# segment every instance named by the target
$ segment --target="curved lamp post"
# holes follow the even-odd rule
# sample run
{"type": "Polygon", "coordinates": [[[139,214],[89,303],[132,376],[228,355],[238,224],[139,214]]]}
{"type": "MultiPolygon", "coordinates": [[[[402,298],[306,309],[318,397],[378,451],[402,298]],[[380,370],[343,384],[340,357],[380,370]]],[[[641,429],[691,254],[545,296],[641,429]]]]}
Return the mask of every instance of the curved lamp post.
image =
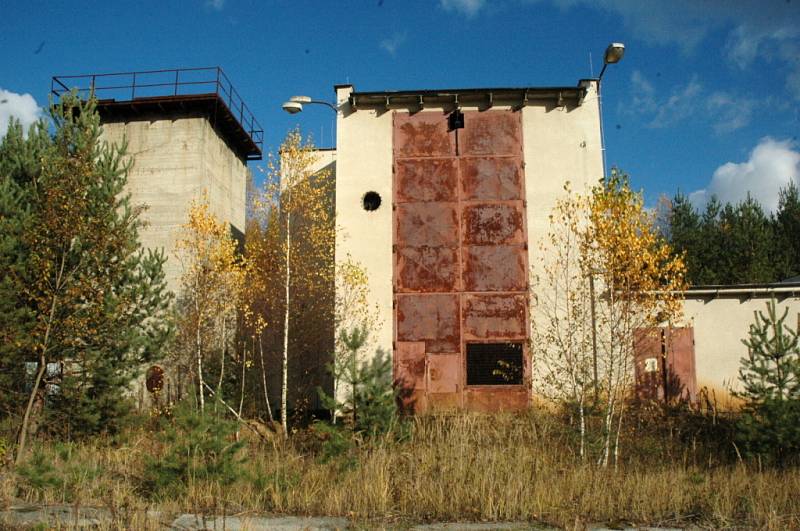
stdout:
{"type": "Polygon", "coordinates": [[[308,96],[292,96],[290,99],[282,104],[283,110],[290,114],[295,114],[302,112],[304,104],[317,104],[326,106],[335,112],[339,112],[336,106],[328,102],[320,100],[315,100],[308,96]]]}

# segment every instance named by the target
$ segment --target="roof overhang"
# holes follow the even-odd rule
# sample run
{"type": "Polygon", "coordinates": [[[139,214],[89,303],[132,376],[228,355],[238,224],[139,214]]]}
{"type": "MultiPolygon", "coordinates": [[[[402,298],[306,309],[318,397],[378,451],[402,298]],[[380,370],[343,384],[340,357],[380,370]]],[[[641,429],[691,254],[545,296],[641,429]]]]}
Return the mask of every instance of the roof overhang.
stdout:
{"type": "Polygon", "coordinates": [[[521,108],[531,104],[540,104],[552,101],[556,106],[573,105],[581,105],[587,92],[586,83],[576,87],[546,87],[453,89],[368,92],[352,92],[349,97],[349,104],[354,111],[363,108],[402,109],[410,109],[421,110],[425,108],[437,108],[452,109],[464,106],[485,109],[497,105],[521,108]]]}

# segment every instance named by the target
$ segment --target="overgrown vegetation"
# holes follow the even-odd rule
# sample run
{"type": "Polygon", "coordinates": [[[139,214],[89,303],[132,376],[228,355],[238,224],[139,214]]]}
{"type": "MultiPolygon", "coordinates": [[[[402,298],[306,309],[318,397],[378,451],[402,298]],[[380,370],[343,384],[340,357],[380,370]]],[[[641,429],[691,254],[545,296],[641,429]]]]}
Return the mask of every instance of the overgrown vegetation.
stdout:
{"type": "Polygon", "coordinates": [[[84,103],[74,94],[67,94],[49,108],[54,130],[52,134],[44,120],[32,126],[26,136],[19,123],[13,121],[0,146],[0,264],[4,273],[0,286],[0,414],[17,425],[17,461],[21,463],[29,435],[38,431],[69,438],[119,431],[130,408],[125,389],[144,363],[160,353],[172,329],[167,313],[169,297],[165,289],[162,254],[142,250],[138,240],[141,207],[131,205],[124,188],[131,162],[124,147],[103,143],[93,98],[84,103]]]}
{"type": "Polygon", "coordinates": [[[235,458],[247,463],[226,477],[198,474],[181,489],[164,489],[153,499],[145,471],[155,456],[177,455],[187,449],[187,442],[144,431],[130,431],[121,446],[84,443],[74,446],[68,455],[58,451],[58,444],[46,443],[39,450],[52,465],[56,481],[38,486],[22,475],[1,484],[4,499],[14,496],[33,502],[64,502],[121,507],[143,514],[147,508],[156,507],[168,513],[196,512],[219,515],[246,512],[351,516],[362,522],[409,521],[519,520],[541,522],[577,529],[594,522],[687,526],[691,524],[713,528],[742,527],[785,529],[800,526],[800,501],[795,494],[800,486],[800,472],[796,469],[759,469],[757,462],[739,461],[729,440],[730,418],[678,410],[667,412],[655,410],[631,418],[625,435],[628,445],[618,471],[581,464],[573,417],[546,413],[489,416],[467,415],[416,418],[412,420],[406,440],[383,436],[322,460],[323,447],[308,444],[306,438],[320,436],[301,429],[285,445],[279,437],[270,443],[251,437],[235,458]],[[91,471],[76,483],[61,483],[68,468],[91,471]]]}

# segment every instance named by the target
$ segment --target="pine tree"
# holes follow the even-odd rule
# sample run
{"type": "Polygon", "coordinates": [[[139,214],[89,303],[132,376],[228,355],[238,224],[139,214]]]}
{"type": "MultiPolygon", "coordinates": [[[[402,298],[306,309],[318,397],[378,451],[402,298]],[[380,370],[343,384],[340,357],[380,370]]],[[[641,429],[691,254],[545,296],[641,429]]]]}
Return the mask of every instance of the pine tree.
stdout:
{"type": "Polygon", "coordinates": [[[26,139],[18,125],[9,129],[0,149],[0,180],[3,190],[4,225],[14,229],[4,237],[2,262],[16,262],[3,281],[4,292],[25,317],[3,326],[3,335],[27,336],[3,350],[3,366],[18,366],[20,361],[36,368],[31,378],[20,387],[28,387],[24,404],[13,411],[21,416],[17,460],[24,454],[27,436],[43,420],[45,430],[66,435],[76,435],[115,431],[128,408],[124,400],[126,388],[142,364],[157,355],[171,331],[166,315],[169,302],[162,270],[164,259],[160,254],[142,251],[138,239],[141,209],[133,207],[124,189],[130,164],[123,146],[111,146],[100,140],[101,130],[93,99],[84,103],[73,93],[49,108],[55,132],[50,136],[44,123],[34,126],[26,139]],[[20,200],[15,211],[5,218],[9,196],[20,200]]]}
{"type": "Polygon", "coordinates": [[[696,258],[691,258],[697,270],[693,273],[691,283],[698,285],[707,285],[723,283],[722,277],[724,268],[722,250],[722,233],[719,222],[719,217],[722,207],[717,197],[713,196],[707,203],[701,219],[700,226],[699,244],[695,252],[696,258]]]}
{"type": "Polygon", "coordinates": [[[734,206],[726,204],[720,215],[720,224],[722,235],[720,254],[724,265],[721,282],[733,284],[771,282],[775,280],[775,271],[771,259],[771,249],[773,236],[769,221],[760,204],[748,194],[747,198],[734,206]]]}
{"type": "Polygon", "coordinates": [[[774,251],[774,262],[776,266],[777,281],[800,275],[800,193],[793,180],[788,186],[780,191],[778,207],[773,219],[775,241],[772,247],[774,251]]]}
{"type": "Polygon", "coordinates": [[[773,298],[767,305],[767,313],[755,312],[755,321],[750,325],[749,338],[742,341],[748,348],[748,356],[742,359],[739,377],[743,389],[736,394],[745,400],[746,404],[739,426],[739,437],[750,452],[775,459],[781,465],[792,456],[797,457],[800,452],[800,337],[797,330],[792,330],[785,322],[790,311],[787,307],[779,317],[776,307],[776,302],[773,298]]]}
{"type": "Polygon", "coordinates": [[[679,193],[673,198],[669,219],[669,239],[675,253],[685,257],[685,265],[687,269],[687,281],[691,284],[699,284],[702,272],[702,258],[701,219],[686,195],[679,193]]]}

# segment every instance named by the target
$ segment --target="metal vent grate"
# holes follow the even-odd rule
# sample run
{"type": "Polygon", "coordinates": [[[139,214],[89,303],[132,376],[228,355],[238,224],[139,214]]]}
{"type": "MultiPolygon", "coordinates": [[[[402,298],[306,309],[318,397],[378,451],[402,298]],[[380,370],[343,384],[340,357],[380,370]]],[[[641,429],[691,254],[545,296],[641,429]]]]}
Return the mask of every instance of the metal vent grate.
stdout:
{"type": "Polygon", "coordinates": [[[521,385],[523,381],[523,351],[521,343],[472,343],[467,345],[467,385],[521,385]]]}

